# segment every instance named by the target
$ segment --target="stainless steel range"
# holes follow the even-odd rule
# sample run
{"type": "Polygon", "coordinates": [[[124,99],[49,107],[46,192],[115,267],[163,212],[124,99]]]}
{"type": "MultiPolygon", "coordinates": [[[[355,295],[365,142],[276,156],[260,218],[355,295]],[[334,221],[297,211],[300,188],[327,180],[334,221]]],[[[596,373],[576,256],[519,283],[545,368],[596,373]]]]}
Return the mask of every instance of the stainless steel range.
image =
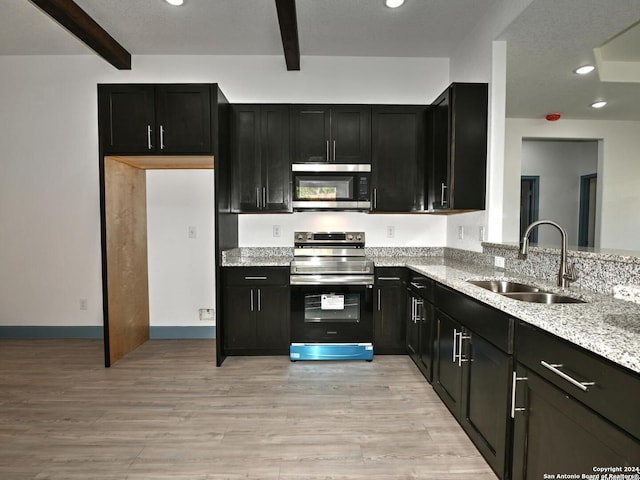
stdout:
{"type": "Polygon", "coordinates": [[[301,360],[373,359],[373,299],[374,267],[373,262],[365,257],[365,232],[294,232],[294,258],[291,264],[291,334],[290,357],[292,361],[301,360]]]}

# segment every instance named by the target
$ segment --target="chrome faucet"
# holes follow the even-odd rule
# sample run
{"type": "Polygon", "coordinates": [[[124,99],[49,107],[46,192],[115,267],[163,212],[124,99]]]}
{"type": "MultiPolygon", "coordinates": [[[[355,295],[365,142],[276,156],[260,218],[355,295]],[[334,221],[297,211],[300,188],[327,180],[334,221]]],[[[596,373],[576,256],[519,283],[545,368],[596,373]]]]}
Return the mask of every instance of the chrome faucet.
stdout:
{"type": "Polygon", "coordinates": [[[562,244],[561,245],[561,254],[557,284],[557,285],[563,288],[568,288],[570,283],[578,278],[574,263],[570,265],[567,262],[567,234],[565,229],[555,222],[548,220],[540,220],[532,223],[528,226],[521,241],[519,251],[521,259],[526,259],[529,242],[529,237],[533,229],[538,226],[544,224],[552,225],[560,231],[562,244]]]}

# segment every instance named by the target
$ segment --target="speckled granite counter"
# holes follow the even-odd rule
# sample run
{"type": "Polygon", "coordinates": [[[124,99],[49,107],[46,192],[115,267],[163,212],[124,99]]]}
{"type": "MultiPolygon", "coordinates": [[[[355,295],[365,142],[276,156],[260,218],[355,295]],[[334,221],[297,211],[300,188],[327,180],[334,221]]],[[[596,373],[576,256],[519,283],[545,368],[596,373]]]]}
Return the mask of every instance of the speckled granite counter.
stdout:
{"type": "Polygon", "coordinates": [[[406,266],[439,282],[508,314],[567,340],[640,374],[640,305],[615,299],[611,296],[596,293],[582,289],[562,290],[553,284],[529,277],[445,259],[427,259],[421,263],[408,263],[406,266]],[[564,294],[584,300],[589,303],[579,304],[540,304],[524,302],[506,297],[468,283],[468,279],[501,279],[521,282],[537,286],[545,290],[564,294]]]}
{"type": "MultiPolygon", "coordinates": [[[[508,314],[567,340],[640,374],[640,305],[615,299],[613,296],[574,286],[563,292],[554,283],[518,273],[444,257],[442,248],[394,249],[367,249],[367,256],[373,260],[378,267],[408,267],[437,281],[508,314]],[[540,304],[518,301],[486,290],[468,283],[468,279],[503,279],[534,285],[548,291],[558,292],[587,301],[583,304],[540,304]]],[[[288,266],[293,257],[293,248],[284,247],[270,248],[245,248],[223,252],[223,266],[288,266]]]]}

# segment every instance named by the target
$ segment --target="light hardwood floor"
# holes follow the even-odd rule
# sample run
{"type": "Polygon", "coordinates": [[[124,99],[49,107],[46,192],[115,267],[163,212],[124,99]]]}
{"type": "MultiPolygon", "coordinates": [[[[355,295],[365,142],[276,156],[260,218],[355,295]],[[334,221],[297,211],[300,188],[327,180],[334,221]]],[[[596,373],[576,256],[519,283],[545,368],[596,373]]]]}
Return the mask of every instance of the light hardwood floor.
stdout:
{"type": "Polygon", "coordinates": [[[493,480],[497,478],[407,356],[376,356],[373,362],[289,362],[288,357],[229,357],[220,369],[215,366],[215,346],[211,340],[149,341],[107,370],[103,366],[102,341],[78,340],[0,340],[0,480],[77,480],[164,480],[247,479],[275,480],[322,479],[374,479],[493,480]]]}

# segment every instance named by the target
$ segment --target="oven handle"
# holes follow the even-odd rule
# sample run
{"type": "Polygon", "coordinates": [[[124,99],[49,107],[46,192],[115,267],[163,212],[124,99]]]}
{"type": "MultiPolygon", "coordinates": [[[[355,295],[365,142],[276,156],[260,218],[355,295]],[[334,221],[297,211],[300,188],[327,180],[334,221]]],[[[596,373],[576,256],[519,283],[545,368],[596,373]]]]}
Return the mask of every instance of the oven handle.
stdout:
{"type": "Polygon", "coordinates": [[[290,285],[350,285],[363,285],[365,286],[374,284],[374,275],[290,275],[290,285]]]}

